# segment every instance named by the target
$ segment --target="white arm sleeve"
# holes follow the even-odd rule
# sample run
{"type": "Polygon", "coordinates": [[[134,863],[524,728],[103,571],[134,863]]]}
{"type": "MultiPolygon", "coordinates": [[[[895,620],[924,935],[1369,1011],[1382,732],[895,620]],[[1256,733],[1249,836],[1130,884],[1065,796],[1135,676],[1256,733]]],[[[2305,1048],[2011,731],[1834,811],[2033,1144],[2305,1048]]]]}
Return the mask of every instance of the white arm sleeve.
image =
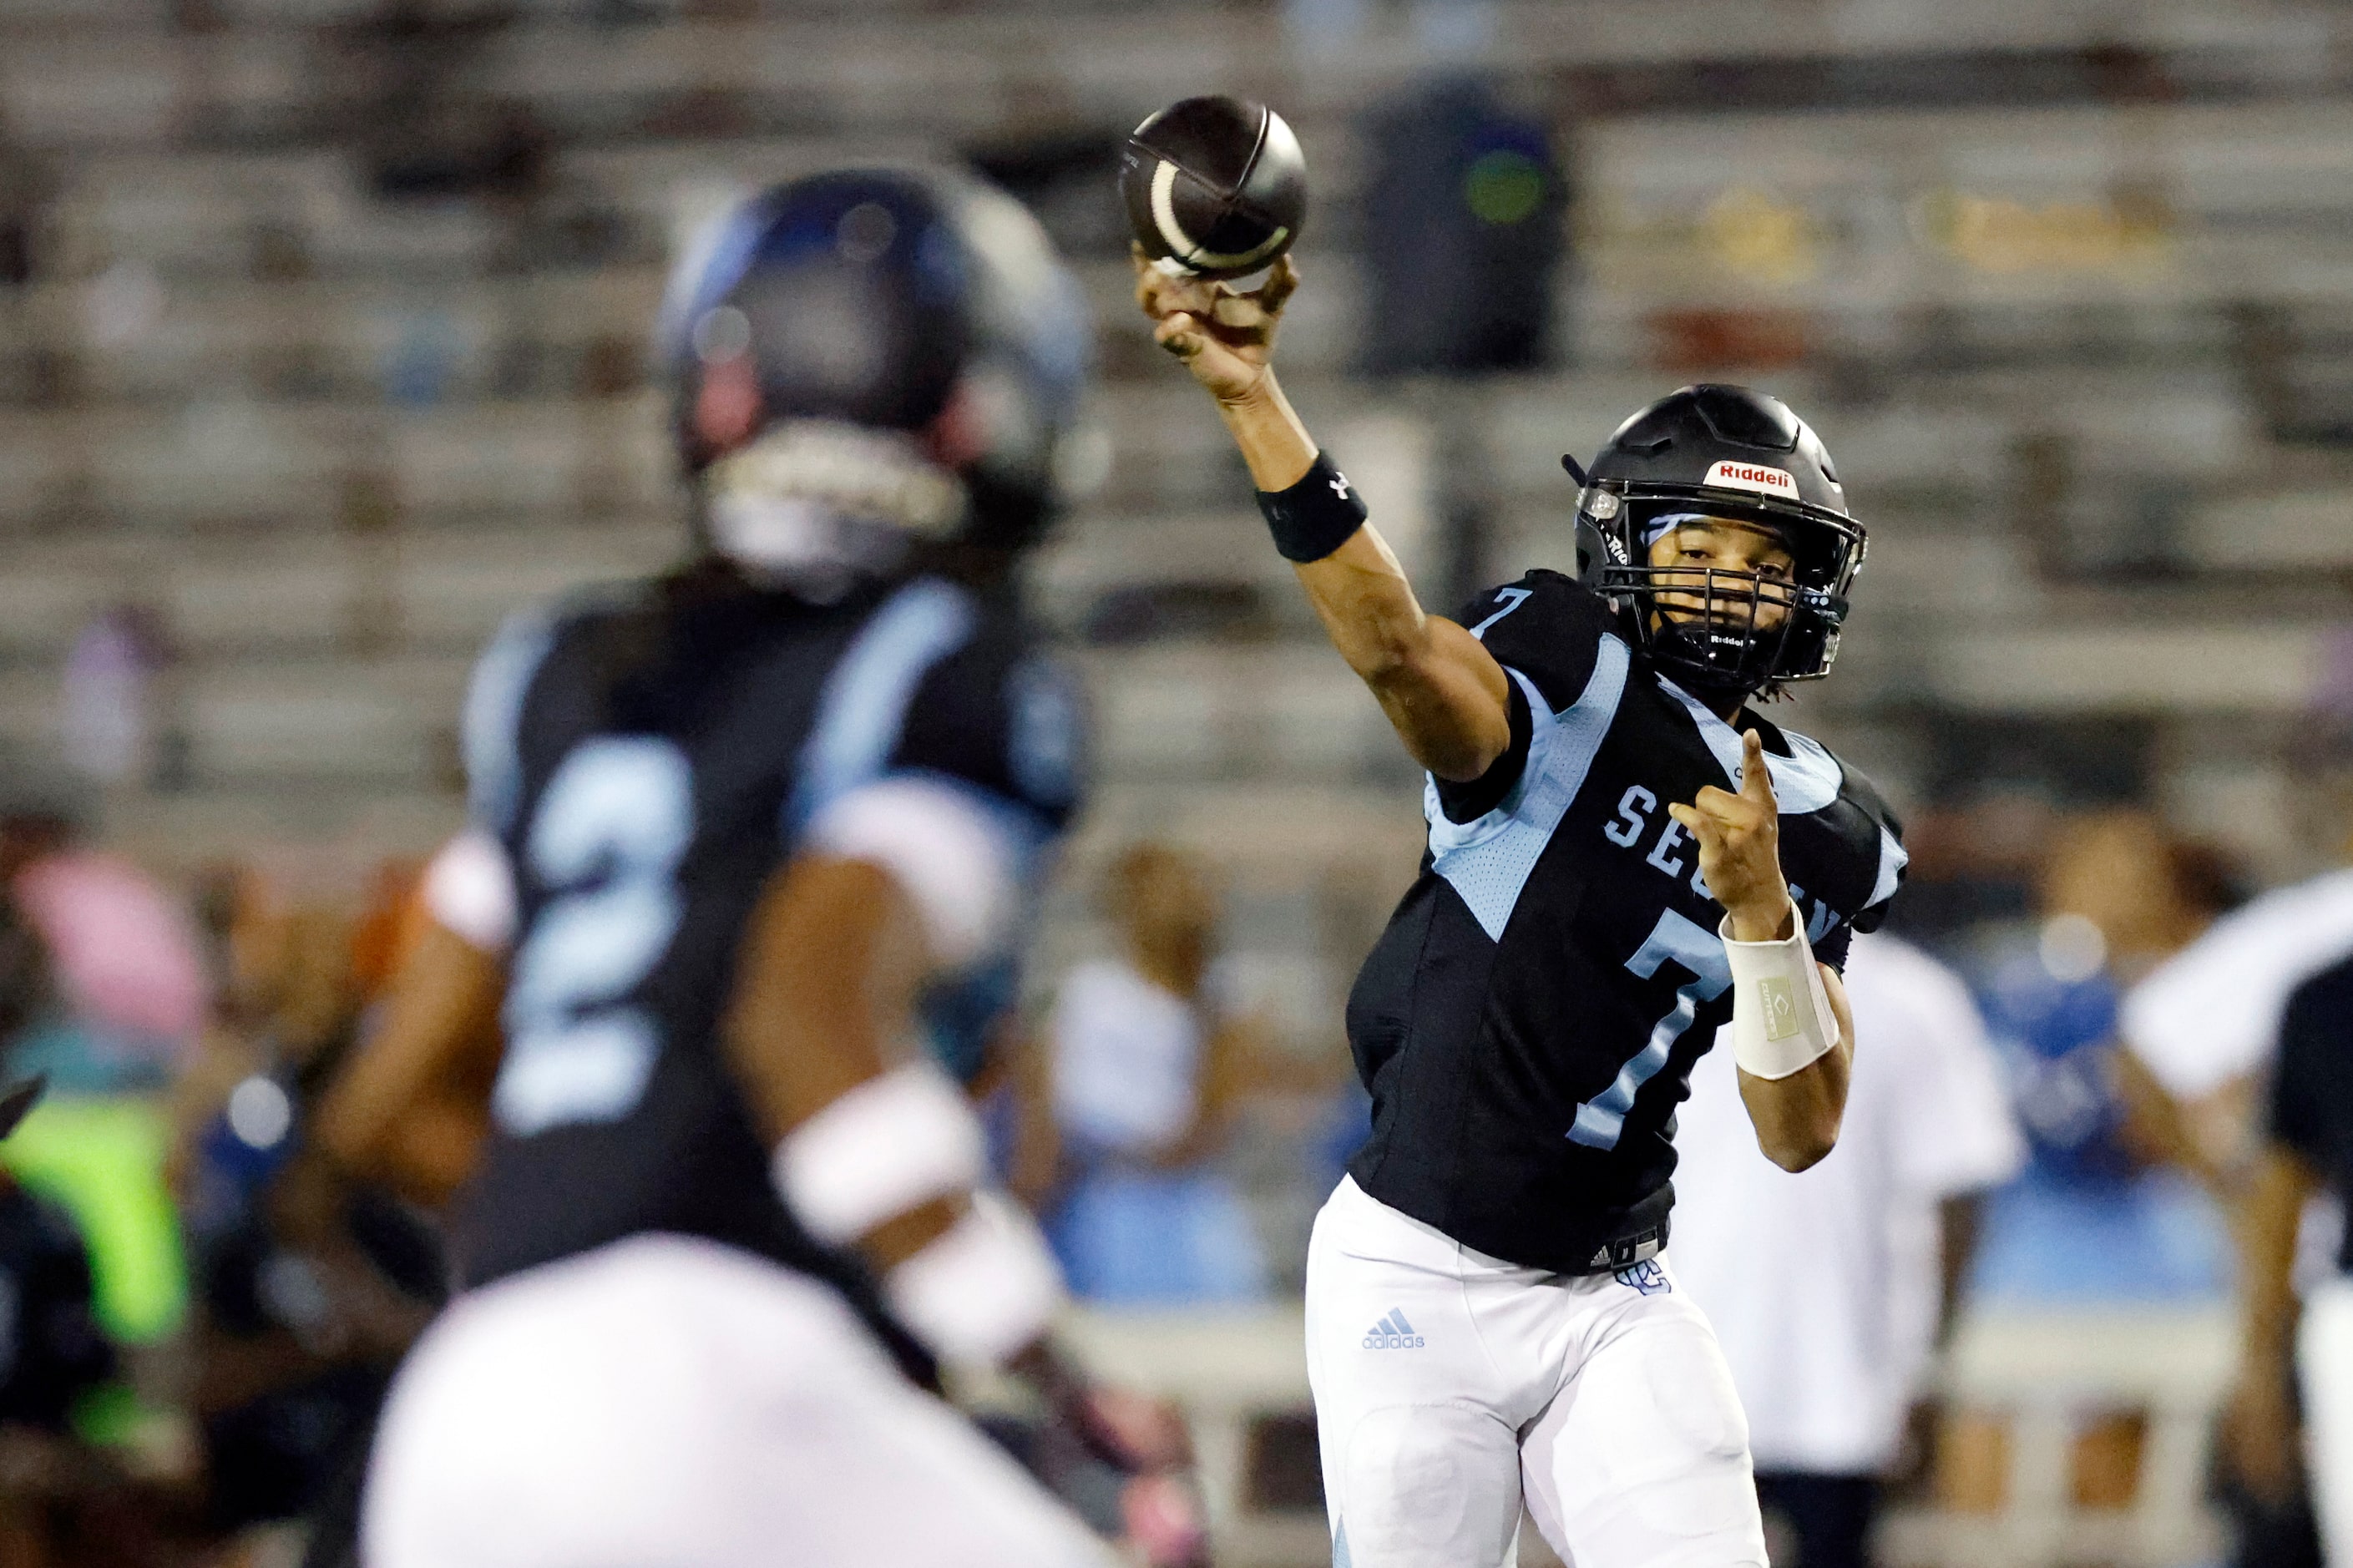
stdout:
{"type": "Polygon", "coordinates": [[[813,852],[872,862],[888,871],[918,910],[940,967],[959,968],[998,946],[1008,935],[1019,906],[1022,847],[1000,817],[968,793],[937,779],[886,777],[850,791],[828,805],[808,826],[802,845],[813,852]]]}
{"type": "Polygon", "coordinates": [[[486,830],[476,827],[463,830],[446,844],[429,864],[424,877],[423,894],[427,911],[438,923],[484,952],[502,953],[512,940],[517,918],[517,897],[512,868],[502,845],[486,830]]]}

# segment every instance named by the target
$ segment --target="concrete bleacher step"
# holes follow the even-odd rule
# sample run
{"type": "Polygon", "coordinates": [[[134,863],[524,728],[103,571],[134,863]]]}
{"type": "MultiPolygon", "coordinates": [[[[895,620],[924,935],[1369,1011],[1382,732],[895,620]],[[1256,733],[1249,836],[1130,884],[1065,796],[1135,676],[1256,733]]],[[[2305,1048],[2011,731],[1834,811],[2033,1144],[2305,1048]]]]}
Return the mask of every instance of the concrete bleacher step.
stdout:
{"type": "Polygon", "coordinates": [[[1934,657],[1910,671],[1910,693],[1965,710],[2048,715],[2102,712],[2177,716],[2292,714],[2306,712],[2325,689],[2337,637],[2337,619],[2178,618],[2152,625],[2068,616],[2056,608],[2047,618],[2030,624],[1996,622],[1950,629],[1934,643],[1934,657]]]}
{"type": "Polygon", "coordinates": [[[0,412],[0,527],[51,522],[62,505],[103,514],[156,518],[312,517],[328,526],[343,515],[354,481],[375,486],[390,508],[564,510],[608,514],[662,504],[671,498],[673,466],[657,399],[512,401],[396,412],[270,404],[235,392],[183,407],[0,412]]]}
{"type": "Polygon", "coordinates": [[[361,680],[343,670],[308,660],[282,668],[254,666],[192,677],[186,699],[193,773],[208,781],[354,778],[428,790],[444,786],[455,777],[455,728],[470,661],[461,658],[394,663],[372,668],[361,680]]]}
{"type": "Polygon", "coordinates": [[[1098,764],[1106,777],[1134,781],[1229,777],[1374,781],[1387,785],[1416,775],[1377,706],[1336,654],[1320,639],[1250,645],[1202,643],[1074,651],[1070,658],[1088,679],[1098,764]]]}
{"type": "Polygon", "coordinates": [[[0,552],[0,655],[20,662],[57,657],[90,616],[121,603],[141,603],[156,612],[176,646],[194,658],[278,648],[330,655],[369,645],[466,653],[478,646],[508,612],[585,584],[656,572],[684,552],[685,531],[672,515],[649,513],[596,526],[542,517],[505,530],[415,530],[396,540],[343,537],[323,531],[305,538],[187,538],[171,535],[104,541],[53,540],[0,552]]]}
{"type": "MultiPolygon", "coordinates": [[[[536,4],[480,7],[481,14],[523,18],[479,43],[466,77],[474,92],[540,105],[551,118],[596,124],[600,100],[617,129],[690,112],[795,112],[803,122],[909,127],[948,138],[991,131],[1014,119],[1043,81],[1120,121],[1163,101],[1169,80],[1237,82],[1287,100],[1304,121],[1325,104],[1340,112],[1421,71],[1434,45],[1417,12],[1369,11],[1370,25],[1286,26],[1280,11],[1216,8],[1217,25],[1172,29],[1164,16],[1110,6],[926,8],[922,33],[910,37],[896,9],[791,6],[755,18],[678,17],[660,26],[612,26],[584,8],[536,4]]],[[[2126,16],[2094,3],[1985,5],[1926,24],[1917,9],[1889,8],[1878,26],[1856,27],[1798,0],[1726,9],[1686,0],[1638,8],[1504,0],[1446,41],[1459,64],[1526,77],[1565,69],[1641,69],[1705,37],[1717,58],[1781,61],[1913,51],[2138,49],[2179,60],[2189,81],[2215,76],[2303,86],[2294,55],[2332,20],[2316,4],[2267,7],[2222,37],[2194,25],[2206,13],[2189,0],[2136,7],[2126,16]]],[[[0,79],[18,139],[37,147],[153,144],[223,129],[264,134],[335,123],[351,43],[362,34],[343,0],[268,0],[268,8],[224,5],[227,29],[192,40],[171,30],[169,16],[111,1],[85,11],[38,0],[11,20],[0,79]]]]}
{"type": "MultiPolygon", "coordinates": [[[[194,782],[211,787],[311,780],[358,782],[412,790],[435,788],[453,770],[456,713],[470,661],[463,658],[332,662],[301,658],[280,660],[200,661],[176,673],[158,710],[165,728],[185,737],[187,773],[194,782]]],[[[0,740],[28,755],[55,755],[62,738],[62,714],[56,675],[45,669],[0,674],[0,740]]]]}
{"type": "Polygon", "coordinates": [[[624,272],[543,280],[538,289],[479,284],[465,289],[335,284],[164,287],[141,276],[41,291],[0,319],[23,330],[11,347],[70,355],[76,405],[183,400],[196,387],[270,401],[370,406],[512,400],[516,393],[575,396],[642,383],[659,278],[624,272]],[[118,335],[103,326],[99,301],[110,288],[138,291],[127,307],[154,313],[136,334],[118,335]]]}

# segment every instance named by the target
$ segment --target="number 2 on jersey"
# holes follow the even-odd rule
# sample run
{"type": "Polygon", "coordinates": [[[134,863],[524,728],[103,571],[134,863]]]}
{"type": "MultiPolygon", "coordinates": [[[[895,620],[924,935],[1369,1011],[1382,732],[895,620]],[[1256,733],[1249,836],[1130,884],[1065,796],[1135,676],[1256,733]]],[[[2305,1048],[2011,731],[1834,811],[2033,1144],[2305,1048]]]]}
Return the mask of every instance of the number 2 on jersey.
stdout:
{"type": "Polygon", "coordinates": [[[529,872],[551,892],[516,957],[505,1016],[508,1047],[492,1100],[501,1130],[523,1137],[572,1122],[617,1121],[636,1108],[660,1049],[656,1023],[643,1009],[621,1001],[651,973],[670,946],[682,912],[675,874],[694,831],[691,769],[684,754],[667,739],[610,736],[588,740],[567,754],[541,796],[524,848],[529,872]]]}
{"type": "Polygon", "coordinates": [[[1694,977],[1676,990],[1676,1006],[1658,1021],[1641,1050],[1625,1063],[1611,1084],[1592,1100],[1578,1106],[1567,1137],[1577,1143],[1600,1150],[1615,1149],[1622,1133],[1623,1121],[1641,1086],[1665,1066],[1673,1045],[1693,1025],[1699,1005],[1720,995],[1733,981],[1721,939],[1671,908],[1662,911],[1650,935],[1626,964],[1640,978],[1650,979],[1670,959],[1694,977]]]}

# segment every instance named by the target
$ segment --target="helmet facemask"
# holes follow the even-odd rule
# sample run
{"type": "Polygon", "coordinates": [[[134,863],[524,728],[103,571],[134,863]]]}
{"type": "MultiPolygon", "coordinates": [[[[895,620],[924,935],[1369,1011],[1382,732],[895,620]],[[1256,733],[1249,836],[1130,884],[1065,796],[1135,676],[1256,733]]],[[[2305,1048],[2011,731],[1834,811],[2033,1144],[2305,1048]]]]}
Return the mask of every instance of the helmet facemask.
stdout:
{"type": "Polygon", "coordinates": [[[1816,507],[1726,492],[1715,487],[1602,480],[1588,486],[1582,495],[1577,525],[1588,581],[1620,607],[1632,640],[1665,675],[1697,693],[1774,695],[1784,683],[1821,678],[1834,659],[1850,585],[1864,554],[1863,534],[1852,521],[1816,507]],[[1793,559],[1787,580],[1744,570],[1693,564],[1652,565],[1651,545],[1672,530],[1710,519],[1769,532],[1793,559]]]}

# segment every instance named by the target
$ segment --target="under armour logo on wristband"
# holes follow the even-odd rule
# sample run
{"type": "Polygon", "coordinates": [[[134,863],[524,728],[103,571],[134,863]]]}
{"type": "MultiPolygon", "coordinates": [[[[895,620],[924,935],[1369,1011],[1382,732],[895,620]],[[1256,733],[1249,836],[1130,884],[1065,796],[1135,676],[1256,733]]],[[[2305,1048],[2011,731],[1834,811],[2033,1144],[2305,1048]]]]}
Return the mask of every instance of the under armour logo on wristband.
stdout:
{"type": "Polygon", "coordinates": [[[1257,499],[1279,552],[1287,559],[1301,564],[1323,559],[1340,548],[1364,524],[1368,511],[1344,475],[1320,451],[1310,469],[1291,487],[1280,492],[1258,491],[1257,499]]]}

